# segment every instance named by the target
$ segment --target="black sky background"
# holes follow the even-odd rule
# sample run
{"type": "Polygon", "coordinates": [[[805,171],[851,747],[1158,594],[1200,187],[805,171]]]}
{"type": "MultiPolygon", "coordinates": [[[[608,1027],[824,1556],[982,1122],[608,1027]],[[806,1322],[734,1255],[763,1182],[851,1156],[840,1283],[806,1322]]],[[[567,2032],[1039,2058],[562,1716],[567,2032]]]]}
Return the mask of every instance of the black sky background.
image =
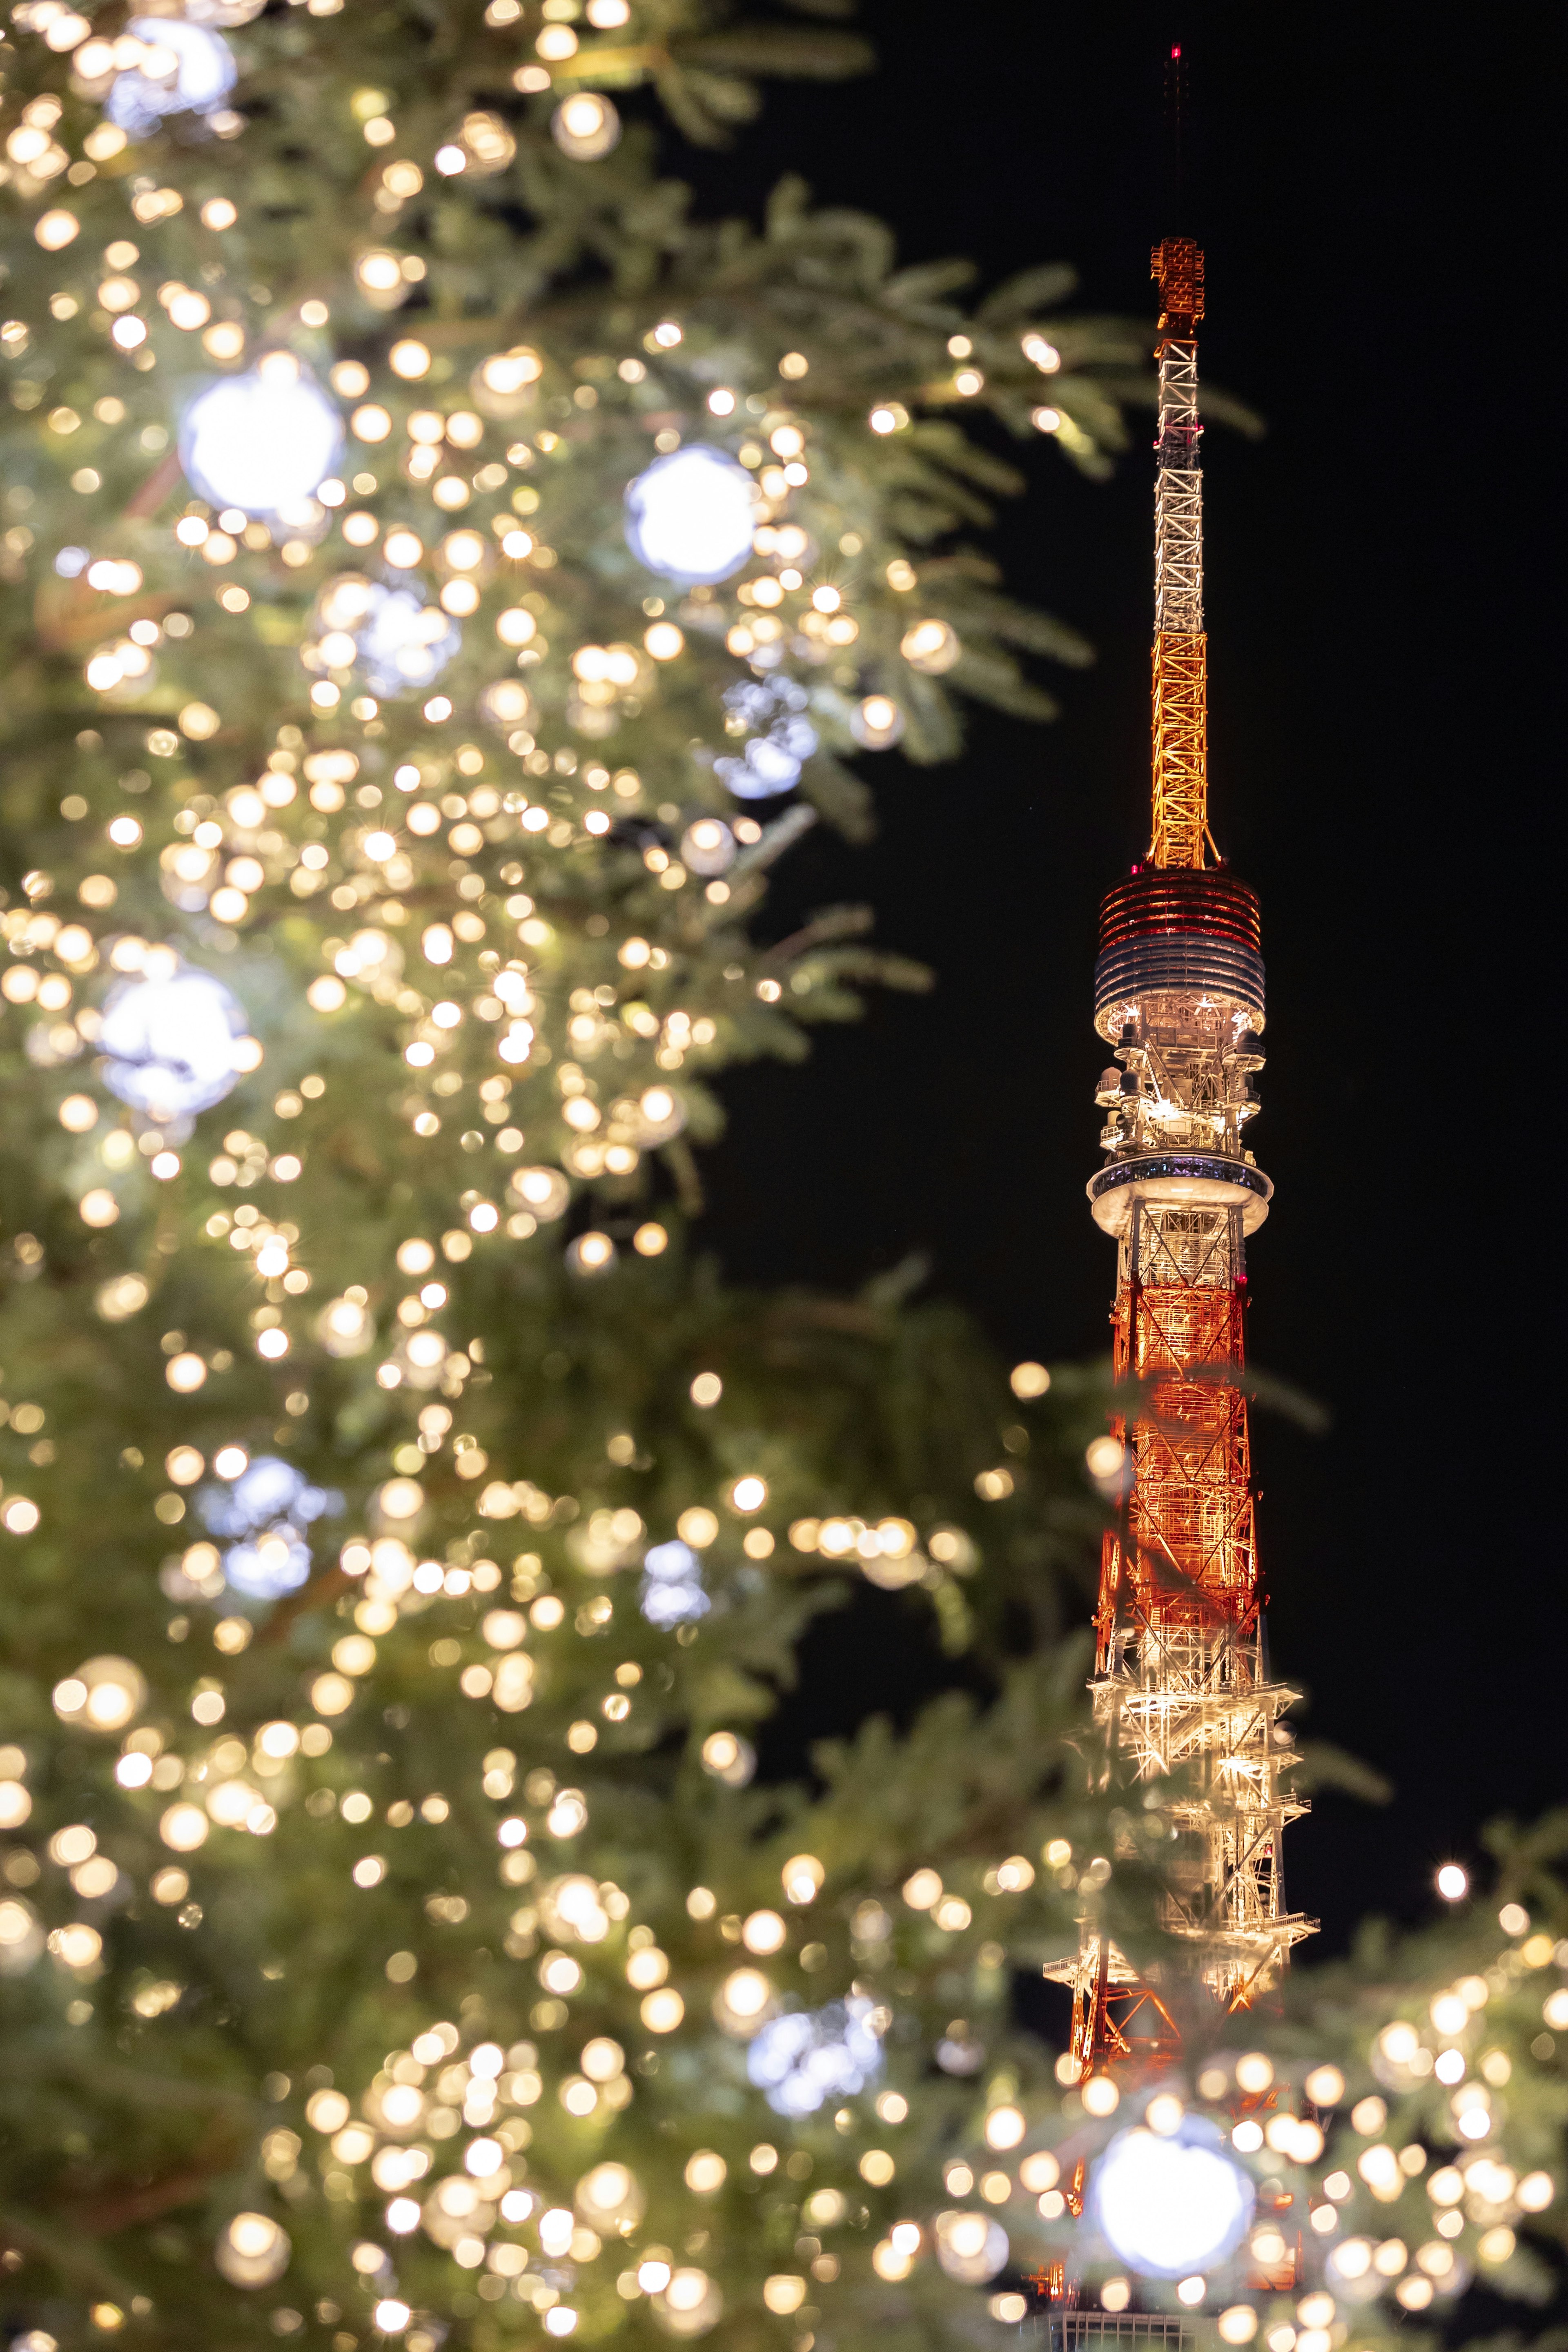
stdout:
{"type": "MultiPolygon", "coordinates": [[[[1147,248],[1163,228],[1159,80],[1170,39],[1184,43],[1197,97],[1198,160],[1185,209],[1209,256],[1203,367],[1268,417],[1261,442],[1210,431],[1206,484],[1214,823],[1222,847],[1262,896],[1271,1020],[1257,1148],[1279,1193],[1252,1254],[1254,1358],[1322,1398],[1335,1417],[1326,1440],[1265,1420],[1256,1428],[1275,1668],[1310,1692],[1309,1731],[1365,1757],[1396,1786],[1386,1810],[1331,1795],[1289,1837],[1290,1895],[1337,1943],[1369,1907],[1419,1916],[1440,1859],[1476,1860],[1483,1823],[1563,1799],[1560,1328],[1552,1034],[1561,1017],[1560,163],[1563,73],[1558,17],[1513,7],[1447,17],[1406,7],[977,7],[873,0],[863,15],[883,60],[874,81],[772,91],[763,122],[724,158],[678,157],[705,211],[754,209],[782,170],[804,170],[820,197],[890,218],[906,261],[968,252],[989,282],[1039,258],[1076,262],[1085,306],[1152,317],[1147,248]]],[[[1032,488],[991,537],[1014,588],[1084,628],[1100,651],[1092,671],[1056,677],[1064,718],[1045,730],[976,713],[963,761],[935,771],[871,761],[882,830],[868,852],[813,839],[782,876],[773,919],[850,896],[877,904],[881,939],[937,968],[933,998],[879,1003],[860,1028],[822,1035],[806,1067],[731,1076],[731,1131],[710,1159],[707,1237],[737,1276],[854,1284],[918,1248],[1009,1353],[1074,1359],[1101,1352],[1114,1264],[1082,1197],[1098,1156],[1089,987],[1098,898],[1141,849],[1146,801],[1151,467],[1143,431],[1110,487],[1082,484],[1044,444],[1025,453],[1032,488]]],[[[879,1695],[905,1698],[919,1663],[889,1664],[838,1623],[817,1635],[797,1730],[833,1729],[879,1695]]]]}

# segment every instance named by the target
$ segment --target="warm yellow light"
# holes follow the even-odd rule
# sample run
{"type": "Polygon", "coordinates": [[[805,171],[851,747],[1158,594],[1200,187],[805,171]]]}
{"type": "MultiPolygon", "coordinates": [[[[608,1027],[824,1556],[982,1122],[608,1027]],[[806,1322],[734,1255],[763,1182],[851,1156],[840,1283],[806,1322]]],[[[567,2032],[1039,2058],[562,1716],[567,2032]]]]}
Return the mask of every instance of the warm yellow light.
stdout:
{"type": "Polygon", "coordinates": [[[781,1872],[781,1879],[786,1898],[792,1905],[803,1906],[813,1902],[825,1882],[826,1874],[823,1864],[813,1854],[796,1854],[785,1862],[781,1872]]]}
{"type": "Polygon", "coordinates": [[[742,1940],[747,1950],[758,1956],[770,1956],[782,1948],[786,1939],[785,1925],[780,1915],[771,1909],[762,1909],[749,1915],[742,1925],[742,1940]]]}
{"type": "MultiPolygon", "coordinates": [[[[619,112],[608,99],[598,92],[582,91],[566,98],[552,118],[552,134],[563,153],[574,160],[595,161],[612,151],[620,139],[622,127],[619,112]]],[[[542,53],[545,39],[564,32],[571,38],[568,27],[548,27],[537,45],[542,53]]]]}

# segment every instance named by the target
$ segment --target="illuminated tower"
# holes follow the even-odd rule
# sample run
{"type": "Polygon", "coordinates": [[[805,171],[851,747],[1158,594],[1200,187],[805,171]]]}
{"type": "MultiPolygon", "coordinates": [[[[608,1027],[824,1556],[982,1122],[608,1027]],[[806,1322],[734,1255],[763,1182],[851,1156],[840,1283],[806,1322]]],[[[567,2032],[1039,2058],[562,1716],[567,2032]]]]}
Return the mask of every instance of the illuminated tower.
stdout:
{"type": "Polygon", "coordinates": [[[1138,1780],[1169,1784],[1156,1804],[1172,1834],[1161,1906],[1175,1956],[1141,1975],[1086,1915],[1079,1955],[1051,1972],[1074,1985],[1073,2053],[1085,2074],[1173,2057],[1184,2017],[1247,2009],[1278,1981],[1290,1948],[1313,1925],[1285,1908],[1280,1852],[1284,1825],[1306,1808],[1281,1782],[1295,1756],[1284,1713],[1299,1694],[1269,1678],[1259,1590],[1247,1403],[1242,1385],[1247,1241],[1267,1217],[1272,1188],[1244,1140],[1257,1105],[1265,1010],[1258,899],[1215,853],[1206,811],[1206,687],[1196,327],[1203,315],[1204,256],[1189,239],[1166,238],[1152,254],[1161,295],[1152,701],[1152,822],[1149,853],[1102,902],[1094,1022],[1115,1058],[1099,1083],[1107,1162],[1087,1187],[1095,1222],[1119,1245],[1113,1343],[1118,1379],[1147,1385],[1141,1417],[1117,1425],[1126,1491],[1116,1529],[1105,1538],[1097,1615],[1098,1654],[1092,1696],[1108,1758],[1138,1780]]]}

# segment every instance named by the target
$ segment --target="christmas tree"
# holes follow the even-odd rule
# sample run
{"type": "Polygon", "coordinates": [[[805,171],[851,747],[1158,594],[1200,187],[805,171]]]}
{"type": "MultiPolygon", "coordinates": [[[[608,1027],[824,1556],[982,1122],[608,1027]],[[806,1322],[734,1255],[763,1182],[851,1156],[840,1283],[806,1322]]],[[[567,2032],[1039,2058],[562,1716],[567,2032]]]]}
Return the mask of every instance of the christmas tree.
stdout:
{"type": "MultiPolygon", "coordinates": [[[[1070,1948],[1089,1901],[1133,1952],[1154,1948],[1162,1818],[1082,1764],[1084,1647],[1061,1633],[1054,1581],[1098,1519],[1082,1458],[1104,1404],[1096,1381],[998,1368],[959,1317],[882,1286],[852,1301],[730,1293],[685,1242],[725,1061],[802,1051],[805,1024],[851,1014],[858,982],[919,982],[840,909],[780,943],[752,935],[771,866],[812,821],[866,831],[865,752],[949,753],[958,689],[1028,716],[1049,707],[1017,656],[1081,657],[1070,631],[1016,607],[956,537],[1013,478],[962,418],[980,410],[1094,471],[1119,445],[1139,338],[1051,310],[1068,283],[1047,269],[962,310],[963,269],[898,269],[886,231],[781,187],[763,227],[695,222],[658,148],[746,121],[766,73],[834,74],[861,62],[843,32],[650,0],[492,0],[437,13],[203,0],[90,19],[59,0],[22,0],[5,48],[4,1003],[4,1897],[6,2322],[24,2345],[532,2342],[544,2334],[826,2347],[866,2332],[968,2342],[1030,2308],[1025,2286],[1086,2242],[1078,2187],[1118,2104],[1011,2018],[1012,1980],[1070,1948]],[[798,1636],[858,1578],[983,1664],[989,1698],[940,1701],[903,1739],[872,1722],[799,1789],[753,1783],[755,1731],[790,1680],[798,1636]]],[[[1253,2149],[1372,2290],[1416,2311],[1483,2264],[1530,2288],[1513,2224],[1555,2198],[1561,2117],[1539,2026],[1551,1837],[1509,1864],[1503,1953],[1468,1927],[1323,1980],[1188,2086],[1253,2149]],[[1438,2137],[1450,2091],[1387,1982],[1490,2011],[1481,2112],[1514,2137],[1439,2208],[1468,2218],[1397,2264],[1357,2228],[1426,2186],[1384,2131],[1395,2095],[1438,2137]]],[[[1120,2273],[1101,2244],[1079,2271],[1114,2312],[1120,2273]]],[[[1278,2315],[1243,2279],[1229,2340],[1278,2315]]]]}
{"type": "Polygon", "coordinates": [[[429,17],[200,7],[99,26],[41,0],[8,47],[6,1017],[7,1680],[4,1948],[16,2063],[8,2231],[18,2322],[46,2335],[440,2336],[714,2325],[807,2334],[852,2227],[899,2278],[906,2182],[963,2110],[1006,1979],[999,1928],[1034,1880],[1081,1662],[1048,1654],[1016,1670],[983,1737],[950,1707],[895,1761],[880,1731],[825,1766],[820,1797],[750,1791],[751,1732],[789,1675],[795,1638],[853,1574],[914,1593],[962,1647],[983,1543],[1022,1583],[1069,1537],[1014,1490],[1020,1406],[967,1330],[939,1308],[729,1296],[687,1257],[681,1228],[725,1059],[800,1050],[803,1022],[847,1014],[858,978],[910,979],[835,914],[772,947],[747,934],[770,866],[812,818],[864,829],[861,750],[952,746],[951,681],[1026,710],[1044,704],[1012,649],[1078,654],[1069,634],[1011,606],[974,556],[931,551],[1008,478],[950,414],[978,401],[1026,432],[1050,377],[1052,429],[1083,463],[1113,437],[1126,335],[1040,318],[1061,273],[1007,288],[965,321],[952,271],[896,273],[884,231],[781,189],[764,232],[691,224],[647,120],[624,132],[609,89],[647,81],[689,135],[747,113],[755,70],[837,71],[856,47],[819,25],[738,26],[604,0],[429,17]],[[923,1867],[930,1895],[897,1927],[876,1893],[923,1867]],[[950,2096],[915,2098],[931,2034],[950,2043],[950,2096]],[[874,1963],[907,1986],[900,2021],[856,1972],[874,1963]]]}

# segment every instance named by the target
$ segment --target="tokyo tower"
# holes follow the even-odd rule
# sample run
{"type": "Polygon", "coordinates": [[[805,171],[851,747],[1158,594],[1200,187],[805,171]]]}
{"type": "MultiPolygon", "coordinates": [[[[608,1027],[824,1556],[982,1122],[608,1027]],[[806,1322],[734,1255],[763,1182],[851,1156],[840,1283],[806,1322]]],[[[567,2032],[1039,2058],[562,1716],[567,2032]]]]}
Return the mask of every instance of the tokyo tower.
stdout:
{"type": "Polygon", "coordinates": [[[1047,1971],[1074,1988],[1071,2053],[1083,2078],[1168,2063],[1194,2027],[1204,2032],[1267,1993],[1313,1923],[1286,1908],[1281,1858],[1283,1827],[1307,1809],[1285,1783],[1296,1753],[1283,1717],[1299,1694],[1269,1676],[1259,1586],[1244,1367],[1247,1240],[1266,1220],[1273,1189],[1245,1139],[1257,1108],[1266,1008],[1258,898],[1219,858],[1207,821],[1202,482],[1196,331],[1204,311],[1204,255],[1188,238],[1165,238],[1152,256],[1160,295],[1152,718],[1152,815],[1149,851],[1101,904],[1094,1023],[1114,1057],[1099,1082],[1106,1163],[1087,1186],[1093,1220],[1119,1248],[1113,1324],[1116,1378],[1142,1389],[1136,1417],[1117,1422],[1126,1496],[1102,1549],[1092,1699],[1105,1767],[1140,1782],[1168,1835],[1159,1873],[1166,1956],[1140,1970],[1103,1932],[1091,1902],[1076,1955],[1047,1971]]]}

